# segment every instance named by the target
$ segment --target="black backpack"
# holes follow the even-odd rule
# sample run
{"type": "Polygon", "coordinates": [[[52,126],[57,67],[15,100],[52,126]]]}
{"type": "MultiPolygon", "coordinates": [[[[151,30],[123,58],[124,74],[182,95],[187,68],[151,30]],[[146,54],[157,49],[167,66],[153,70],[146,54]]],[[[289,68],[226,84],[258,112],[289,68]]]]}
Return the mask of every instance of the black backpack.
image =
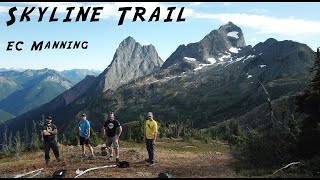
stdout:
{"type": "Polygon", "coordinates": [[[125,168],[129,167],[129,162],[125,161],[122,161],[118,163],[117,166],[119,168],[125,168]]]}
{"type": "Polygon", "coordinates": [[[58,170],[56,171],[55,171],[52,177],[53,178],[63,178],[66,174],[66,170],[58,170]]]}
{"type": "Polygon", "coordinates": [[[159,173],[157,178],[175,178],[175,177],[167,173],[163,172],[162,172],[160,173],[159,173]]]}

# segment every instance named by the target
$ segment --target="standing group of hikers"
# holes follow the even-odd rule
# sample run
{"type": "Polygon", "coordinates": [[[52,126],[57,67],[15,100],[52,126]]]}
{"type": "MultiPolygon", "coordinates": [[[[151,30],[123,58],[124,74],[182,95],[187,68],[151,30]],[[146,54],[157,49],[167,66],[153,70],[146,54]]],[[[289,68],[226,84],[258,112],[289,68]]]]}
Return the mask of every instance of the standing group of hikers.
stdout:
{"type": "MultiPolygon", "coordinates": [[[[103,128],[103,134],[106,138],[106,146],[108,149],[109,154],[108,160],[112,160],[113,154],[113,147],[115,151],[116,164],[120,162],[119,157],[119,138],[122,132],[122,127],[119,121],[115,119],[115,116],[113,112],[108,114],[108,118],[105,122],[103,128]]],[[[52,117],[48,115],[42,129],[42,134],[44,143],[45,160],[47,165],[50,161],[49,151],[52,149],[57,161],[61,161],[59,150],[57,143],[57,138],[58,131],[56,126],[52,122],[52,117]]],[[[151,164],[149,165],[154,165],[154,151],[158,128],[157,122],[155,121],[151,112],[147,114],[148,119],[146,120],[145,125],[144,135],[146,143],[146,147],[148,154],[149,158],[144,160],[147,162],[151,164]]],[[[95,157],[92,146],[90,144],[90,122],[87,118],[87,114],[82,114],[81,119],[78,125],[77,130],[80,141],[80,145],[82,146],[82,155],[85,156],[85,145],[88,147],[91,153],[91,157],[95,157]]]]}

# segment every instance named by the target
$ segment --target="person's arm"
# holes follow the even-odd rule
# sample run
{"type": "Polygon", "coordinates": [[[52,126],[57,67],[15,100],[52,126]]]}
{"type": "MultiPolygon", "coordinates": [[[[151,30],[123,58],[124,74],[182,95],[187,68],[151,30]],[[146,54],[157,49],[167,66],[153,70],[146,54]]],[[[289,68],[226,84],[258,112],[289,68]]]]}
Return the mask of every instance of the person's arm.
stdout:
{"type": "Polygon", "coordinates": [[[52,135],[46,130],[48,129],[44,126],[43,125],[41,133],[43,138],[43,136],[45,136],[52,135]]]}
{"type": "Polygon", "coordinates": [[[104,126],[102,132],[104,133],[102,134],[104,138],[106,135],[106,128],[104,126]]]}
{"type": "Polygon", "coordinates": [[[58,133],[57,129],[53,129],[55,130],[48,132],[52,135],[56,135],[58,133]]]}
{"type": "Polygon", "coordinates": [[[147,123],[145,121],[144,130],[144,138],[146,141],[146,129],[147,123]]]}
{"type": "Polygon", "coordinates": [[[118,139],[119,138],[122,132],[122,127],[120,125],[117,129],[116,135],[118,139]]]}
{"type": "Polygon", "coordinates": [[[91,123],[87,122],[87,129],[88,133],[87,137],[89,140],[90,136],[90,124],[91,123]]]}
{"type": "Polygon", "coordinates": [[[106,121],[103,127],[103,137],[106,137],[107,130],[107,126],[106,121]]]}
{"type": "Polygon", "coordinates": [[[58,133],[57,128],[54,124],[53,127],[53,131],[49,131],[50,134],[52,135],[56,135],[58,133]]]}
{"type": "Polygon", "coordinates": [[[44,136],[52,135],[46,130],[43,130],[42,133],[43,137],[44,136]]]}
{"type": "Polygon", "coordinates": [[[154,130],[153,143],[154,144],[155,144],[157,136],[158,128],[156,121],[155,123],[154,130]]]}
{"type": "Polygon", "coordinates": [[[90,137],[90,126],[88,129],[88,132],[87,139],[91,138],[90,137]]]}

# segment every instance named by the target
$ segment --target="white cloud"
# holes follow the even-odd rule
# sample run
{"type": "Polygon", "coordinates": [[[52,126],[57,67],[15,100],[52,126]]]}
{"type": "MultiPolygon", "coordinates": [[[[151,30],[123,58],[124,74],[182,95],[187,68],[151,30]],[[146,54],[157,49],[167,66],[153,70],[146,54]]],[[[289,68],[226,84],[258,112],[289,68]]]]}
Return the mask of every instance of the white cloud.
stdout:
{"type": "Polygon", "coordinates": [[[8,11],[10,7],[2,6],[0,6],[0,13],[8,12],[8,11]]]}
{"type": "Polygon", "coordinates": [[[197,6],[203,4],[205,2],[193,2],[189,5],[192,6],[197,6]]]}
{"type": "Polygon", "coordinates": [[[141,45],[146,46],[150,45],[152,44],[148,41],[143,41],[141,44],[141,45]]]}
{"type": "Polygon", "coordinates": [[[224,7],[225,6],[229,6],[233,4],[230,2],[223,2],[224,7]]]}
{"type": "Polygon", "coordinates": [[[252,38],[251,37],[250,42],[255,43],[257,40],[257,38],[252,38]]]}
{"type": "Polygon", "coordinates": [[[255,15],[243,13],[223,14],[213,14],[197,13],[191,10],[190,13],[184,15],[187,17],[190,17],[198,19],[206,19],[217,20],[223,23],[226,23],[230,21],[241,27],[241,26],[245,26],[254,29],[258,31],[257,33],[268,34],[279,34],[292,36],[299,35],[304,35],[307,33],[313,33],[320,34],[320,21],[314,21],[295,18],[292,17],[288,18],[278,18],[262,15],[255,15]]]}
{"type": "Polygon", "coordinates": [[[247,12],[251,12],[257,14],[263,14],[267,12],[268,12],[268,10],[259,8],[254,8],[250,10],[247,12]]]}

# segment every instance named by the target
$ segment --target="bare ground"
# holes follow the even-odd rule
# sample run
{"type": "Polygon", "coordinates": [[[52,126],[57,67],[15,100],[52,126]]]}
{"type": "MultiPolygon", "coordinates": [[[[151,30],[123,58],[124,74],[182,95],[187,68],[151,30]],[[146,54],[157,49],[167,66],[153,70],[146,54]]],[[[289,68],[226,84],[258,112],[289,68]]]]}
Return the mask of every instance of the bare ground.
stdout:
{"type": "MultiPolygon", "coordinates": [[[[130,163],[130,167],[126,168],[116,168],[118,167],[100,169],[91,171],[79,177],[82,178],[90,177],[105,178],[112,177],[117,178],[123,178],[127,177],[132,178],[152,178],[157,177],[160,172],[165,172],[171,174],[172,176],[181,178],[185,177],[189,178],[220,177],[239,177],[230,166],[230,163],[234,160],[228,152],[207,151],[193,145],[186,146],[186,143],[180,143],[180,150],[173,150],[167,147],[170,145],[159,142],[156,146],[155,154],[156,162],[155,166],[151,166],[143,160],[147,157],[147,152],[143,145],[134,147],[126,146],[120,147],[120,161],[127,161],[130,163]]],[[[63,159],[63,162],[57,162],[54,158],[54,154],[50,152],[51,161],[49,165],[45,164],[43,151],[39,151],[35,153],[25,153],[21,155],[19,160],[12,158],[0,159],[0,177],[13,177],[14,175],[26,173],[37,169],[44,168],[37,177],[47,178],[51,177],[56,170],[67,169],[66,177],[72,178],[76,176],[76,170],[78,169],[83,170],[94,167],[115,164],[115,159],[111,161],[107,160],[107,157],[101,155],[101,145],[94,148],[96,156],[93,160],[88,157],[81,157],[81,146],[65,146],[59,145],[60,149],[60,153],[63,159]]],[[[178,147],[179,143],[177,142],[175,146],[178,147]]]]}

